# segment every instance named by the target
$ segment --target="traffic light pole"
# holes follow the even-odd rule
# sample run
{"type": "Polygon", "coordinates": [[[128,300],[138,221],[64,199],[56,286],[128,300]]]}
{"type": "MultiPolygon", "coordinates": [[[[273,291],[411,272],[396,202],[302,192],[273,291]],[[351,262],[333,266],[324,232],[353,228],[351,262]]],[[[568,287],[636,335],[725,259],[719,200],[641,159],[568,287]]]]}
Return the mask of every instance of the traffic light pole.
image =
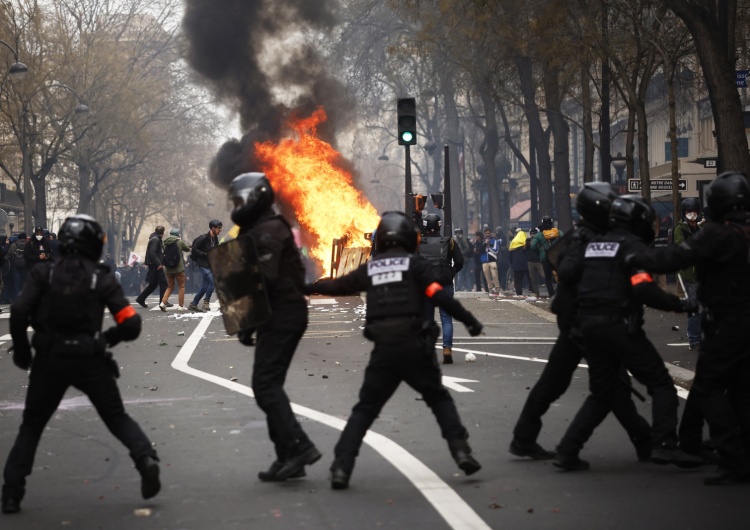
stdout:
{"type": "Polygon", "coordinates": [[[412,196],[412,179],[411,172],[410,149],[410,145],[406,143],[405,148],[405,212],[410,216],[414,210],[414,202],[412,196]]]}

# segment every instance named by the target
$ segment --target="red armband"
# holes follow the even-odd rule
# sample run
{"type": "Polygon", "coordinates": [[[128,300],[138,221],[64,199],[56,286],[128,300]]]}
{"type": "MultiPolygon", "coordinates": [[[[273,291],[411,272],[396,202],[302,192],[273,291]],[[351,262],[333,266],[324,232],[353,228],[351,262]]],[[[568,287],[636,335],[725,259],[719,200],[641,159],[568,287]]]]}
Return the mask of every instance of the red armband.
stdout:
{"type": "Polygon", "coordinates": [[[647,282],[651,283],[653,280],[650,274],[646,272],[641,272],[634,274],[631,278],[631,286],[635,286],[641,283],[647,282]]]}
{"type": "Polygon", "coordinates": [[[428,286],[425,291],[425,293],[428,298],[432,298],[435,294],[443,289],[443,288],[438,282],[434,282],[428,286]]]}
{"type": "Polygon", "coordinates": [[[126,320],[137,314],[136,310],[131,306],[127,306],[121,310],[114,315],[114,319],[117,324],[121,324],[126,320]]]}

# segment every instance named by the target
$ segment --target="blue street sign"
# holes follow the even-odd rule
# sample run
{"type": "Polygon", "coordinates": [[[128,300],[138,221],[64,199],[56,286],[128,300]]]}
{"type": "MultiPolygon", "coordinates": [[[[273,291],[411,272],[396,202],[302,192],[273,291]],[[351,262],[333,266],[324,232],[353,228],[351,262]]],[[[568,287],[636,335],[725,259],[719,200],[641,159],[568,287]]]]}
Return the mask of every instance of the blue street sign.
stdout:
{"type": "Polygon", "coordinates": [[[736,88],[747,88],[747,77],[750,70],[736,70],[736,88]]]}

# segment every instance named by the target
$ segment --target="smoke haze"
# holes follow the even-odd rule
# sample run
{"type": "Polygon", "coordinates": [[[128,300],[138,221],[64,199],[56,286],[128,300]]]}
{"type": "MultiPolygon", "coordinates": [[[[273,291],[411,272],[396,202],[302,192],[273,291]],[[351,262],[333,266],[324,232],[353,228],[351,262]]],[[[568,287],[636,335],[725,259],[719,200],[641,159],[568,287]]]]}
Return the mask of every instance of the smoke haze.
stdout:
{"type": "Polygon", "coordinates": [[[182,24],[187,40],[187,60],[203,84],[213,92],[219,101],[238,112],[243,136],[240,140],[230,140],[221,147],[211,164],[210,177],[217,185],[224,187],[239,173],[258,169],[253,152],[254,142],[280,139],[285,120],[291,115],[308,115],[319,106],[324,107],[329,120],[318,129],[319,137],[334,144],[336,127],[346,121],[352,105],[341,83],[329,73],[319,52],[298,36],[312,32],[330,32],[335,23],[336,0],[185,0],[186,8],[182,24]],[[275,94],[294,93],[292,101],[279,102],[275,94]]]}

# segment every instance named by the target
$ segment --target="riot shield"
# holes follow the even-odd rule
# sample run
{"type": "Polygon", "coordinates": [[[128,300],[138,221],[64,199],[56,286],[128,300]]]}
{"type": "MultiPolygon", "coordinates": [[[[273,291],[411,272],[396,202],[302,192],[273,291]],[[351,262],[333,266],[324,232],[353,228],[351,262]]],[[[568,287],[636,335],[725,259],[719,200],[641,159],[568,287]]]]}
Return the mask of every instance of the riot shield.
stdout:
{"type": "Polygon", "coordinates": [[[244,329],[254,328],[268,321],[272,315],[265,283],[260,270],[256,246],[253,238],[247,234],[215,247],[208,251],[207,258],[214,277],[215,288],[220,304],[227,333],[233,335],[244,329]]]}

